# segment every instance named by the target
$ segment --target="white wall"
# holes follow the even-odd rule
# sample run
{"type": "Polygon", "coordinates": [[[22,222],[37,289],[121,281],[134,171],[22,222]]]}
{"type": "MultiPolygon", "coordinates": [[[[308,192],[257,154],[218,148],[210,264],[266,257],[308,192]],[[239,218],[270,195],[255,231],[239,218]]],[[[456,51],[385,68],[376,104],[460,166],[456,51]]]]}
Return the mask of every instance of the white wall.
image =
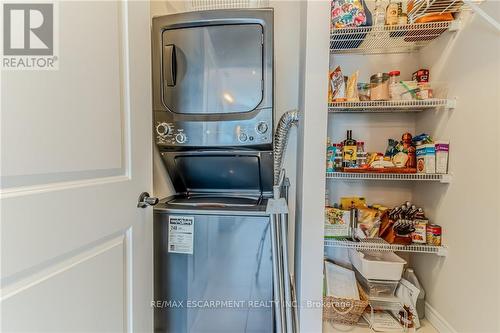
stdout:
{"type": "MultiPolygon", "coordinates": [[[[499,253],[498,236],[500,232],[499,223],[499,166],[500,58],[500,34],[475,14],[471,21],[447,43],[430,45],[422,54],[421,63],[430,69],[432,80],[449,81],[450,95],[458,97],[457,107],[454,111],[422,114],[418,124],[419,130],[432,132],[436,137],[450,140],[450,170],[453,174],[453,182],[447,186],[436,184],[430,186],[423,184],[417,187],[414,197],[417,202],[425,207],[433,221],[443,227],[444,241],[450,248],[448,257],[444,259],[432,256],[417,256],[413,262],[427,293],[427,302],[458,332],[499,332],[500,297],[499,253]]],[[[500,1],[487,1],[480,7],[500,22],[500,1]]]]}

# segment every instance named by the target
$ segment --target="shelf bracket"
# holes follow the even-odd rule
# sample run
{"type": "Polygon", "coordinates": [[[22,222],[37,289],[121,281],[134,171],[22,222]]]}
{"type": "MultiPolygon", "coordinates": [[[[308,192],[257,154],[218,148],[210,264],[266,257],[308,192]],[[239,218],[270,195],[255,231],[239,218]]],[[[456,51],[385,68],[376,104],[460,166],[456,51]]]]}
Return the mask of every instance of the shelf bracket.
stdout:
{"type": "Polygon", "coordinates": [[[457,102],[457,98],[455,97],[456,98],[448,99],[446,103],[446,108],[449,109],[455,109],[456,107],[457,102]]]}
{"type": "Polygon", "coordinates": [[[439,256],[444,257],[448,256],[448,248],[443,246],[441,247],[439,247],[437,254],[439,256]]]}
{"type": "Polygon", "coordinates": [[[497,31],[498,32],[500,32],[500,23],[495,20],[494,18],[489,15],[483,10],[472,0],[463,0],[466,5],[473,11],[479,15],[486,21],[492,25],[497,31]]]}
{"type": "Polygon", "coordinates": [[[445,183],[447,184],[451,183],[452,179],[452,174],[450,173],[446,174],[443,174],[441,179],[440,181],[441,183],[445,183]]]}

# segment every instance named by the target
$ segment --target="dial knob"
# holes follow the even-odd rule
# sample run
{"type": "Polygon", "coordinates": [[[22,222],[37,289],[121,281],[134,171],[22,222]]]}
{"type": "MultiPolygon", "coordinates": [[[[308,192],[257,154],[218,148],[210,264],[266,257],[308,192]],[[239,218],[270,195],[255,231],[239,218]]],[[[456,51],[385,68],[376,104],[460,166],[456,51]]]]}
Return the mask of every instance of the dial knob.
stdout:
{"type": "Polygon", "coordinates": [[[159,123],[156,127],[156,130],[157,134],[163,137],[165,137],[171,133],[171,129],[170,125],[164,122],[163,123],[159,123]]]}
{"type": "Polygon", "coordinates": [[[268,124],[266,122],[262,121],[258,123],[256,129],[259,134],[265,134],[267,132],[268,128],[268,124]]]}
{"type": "Polygon", "coordinates": [[[246,142],[248,138],[247,134],[242,132],[242,133],[239,134],[238,139],[241,142],[246,142]]]}
{"type": "Polygon", "coordinates": [[[176,134],[175,139],[177,143],[181,144],[186,142],[187,138],[187,136],[182,132],[178,132],[180,133],[176,134]]]}

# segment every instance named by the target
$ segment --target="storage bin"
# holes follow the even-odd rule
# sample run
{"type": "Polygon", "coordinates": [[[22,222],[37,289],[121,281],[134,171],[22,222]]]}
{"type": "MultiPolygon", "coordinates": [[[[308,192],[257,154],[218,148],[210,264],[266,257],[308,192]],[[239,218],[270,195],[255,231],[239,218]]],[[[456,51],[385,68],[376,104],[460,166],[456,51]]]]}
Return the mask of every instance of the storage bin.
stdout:
{"type": "Polygon", "coordinates": [[[358,283],[359,296],[360,294],[360,300],[356,300],[344,298],[339,298],[331,296],[323,296],[323,319],[329,321],[340,324],[349,325],[356,325],[369,303],[367,295],[358,283]]]}
{"type": "Polygon", "coordinates": [[[356,278],[358,282],[362,288],[370,298],[375,297],[391,297],[395,295],[395,292],[400,281],[384,280],[373,280],[367,279],[361,275],[359,271],[355,270],[356,278]]]}
{"type": "Polygon", "coordinates": [[[361,274],[365,278],[371,280],[390,280],[397,281],[401,279],[404,266],[407,262],[392,252],[359,251],[353,250],[349,250],[349,256],[351,263],[361,274]]]}

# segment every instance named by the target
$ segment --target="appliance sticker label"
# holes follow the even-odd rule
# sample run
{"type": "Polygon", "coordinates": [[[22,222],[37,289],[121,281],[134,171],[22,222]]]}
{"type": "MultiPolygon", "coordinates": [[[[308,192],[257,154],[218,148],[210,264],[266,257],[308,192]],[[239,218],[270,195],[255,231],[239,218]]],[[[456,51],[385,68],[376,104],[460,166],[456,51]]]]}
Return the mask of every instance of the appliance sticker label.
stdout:
{"type": "Polygon", "coordinates": [[[194,216],[169,216],[169,227],[168,248],[168,252],[173,253],[193,254],[194,226],[194,216]]]}

